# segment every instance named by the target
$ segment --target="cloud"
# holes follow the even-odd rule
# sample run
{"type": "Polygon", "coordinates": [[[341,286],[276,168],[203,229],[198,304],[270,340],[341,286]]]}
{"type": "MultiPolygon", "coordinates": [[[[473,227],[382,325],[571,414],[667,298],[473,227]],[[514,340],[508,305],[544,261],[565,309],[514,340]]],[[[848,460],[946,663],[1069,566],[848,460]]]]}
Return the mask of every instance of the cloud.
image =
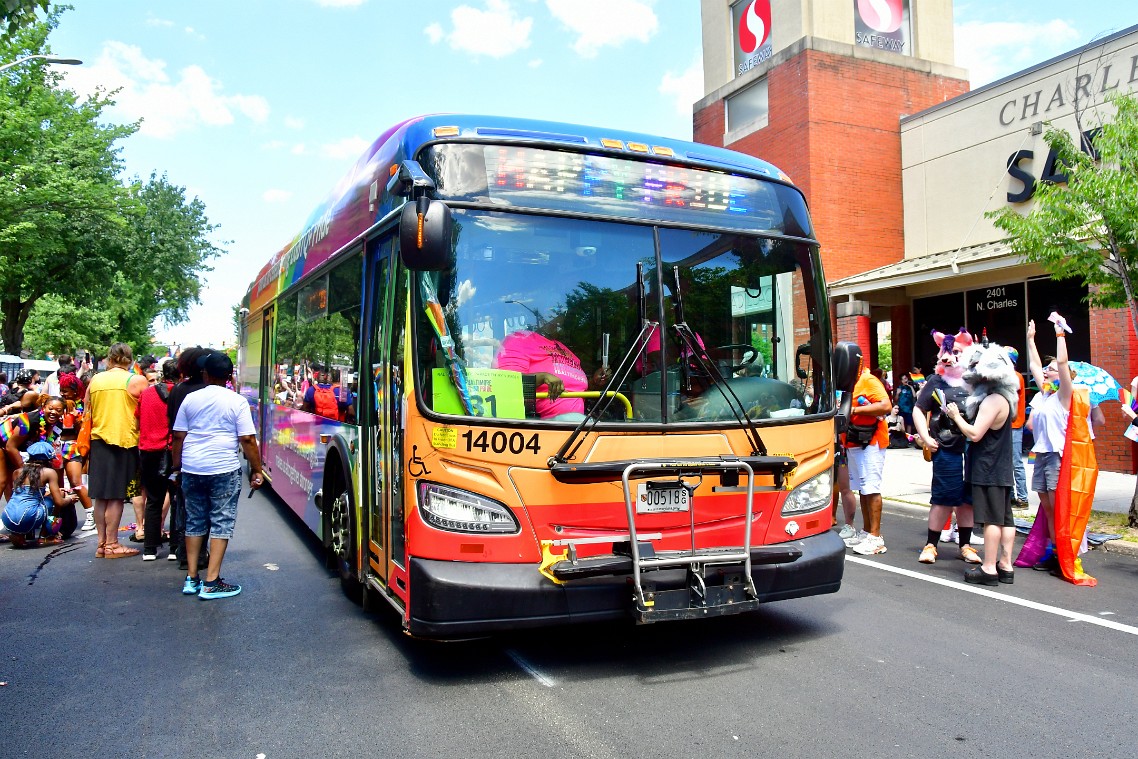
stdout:
{"type": "Polygon", "coordinates": [[[284,149],[288,144],[284,141],[275,139],[263,144],[262,149],[274,151],[284,149]]]}
{"type": "Polygon", "coordinates": [[[618,47],[628,40],[647,42],[658,30],[658,19],[650,4],[641,0],[545,0],[551,14],[578,36],[571,46],[580,56],[588,58],[595,57],[601,48],[607,46],[618,47]]]}
{"type": "Polygon", "coordinates": [[[303,129],[305,125],[305,121],[299,117],[287,116],[284,119],[284,124],[288,129],[299,130],[303,129]]]}
{"type": "Polygon", "coordinates": [[[287,190],[279,189],[268,189],[263,193],[262,198],[266,203],[283,203],[288,201],[293,197],[293,193],[287,190]]]}
{"type": "Polygon", "coordinates": [[[125,121],[143,120],[139,133],[165,140],[180,132],[200,127],[229,126],[241,116],[255,123],[263,123],[271,111],[266,99],[260,95],[222,94],[223,85],[208,75],[200,66],[190,65],[179,71],[175,81],[167,72],[167,64],[164,60],[147,58],[139,47],[113,41],[106,44],[96,60],[88,65],[65,72],[67,85],[81,95],[93,94],[99,88],[110,91],[119,90],[114,98],[117,104],[107,111],[113,118],[125,121]]]}
{"type": "Polygon", "coordinates": [[[365,4],[368,0],[314,0],[317,4],[323,7],[356,7],[365,4]]]}
{"type": "Polygon", "coordinates": [[[146,20],[145,25],[157,27],[174,27],[174,22],[170,20],[151,17],[146,20]]]}
{"type": "MultiPolygon", "coordinates": [[[[518,18],[508,0],[485,0],[484,11],[464,4],[456,8],[450,14],[452,30],[444,36],[452,49],[495,58],[502,58],[529,46],[533,17],[518,18]]],[[[444,30],[436,23],[427,27],[424,31],[433,44],[443,38],[444,30]]]]}
{"type": "Polygon", "coordinates": [[[535,69],[541,66],[543,62],[541,58],[537,58],[530,60],[527,64],[527,66],[532,69],[535,69]]]}
{"type": "Polygon", "coordinates": [[[298,143],[293,145],[290,149],[290,153],[293,155],[302,155],[306,153],[306,146],[302,143],[298,143]]]}
{"type": "Polygon", "coordinates": [[[692,105],[704,95],[703,82],[702,60],[698,57],[687,69],[678,74],[668,70],[663,76],[657,90],[663,95],[672,98],[676,112],[684,116],[692,116],[692,105]]]}
{"type": "Polygon", "coordinates": [[[370,143],[357,135],[355,136],[344,138],[334,143],[330,143],[323,145],[320,149],[320,155],[336,159],[358,158],[370,145],[370,143]]]}
{"type": "Polygon", "coordinates": [[[995,22],[969,21],[955,26],[955,59],[958,66],[968,69],[972,87],[976,88],[1017,72],[1069,50],[1081,40],[1082,34],[1066,20],[1057,19],[1037,22],[995,22]]]}

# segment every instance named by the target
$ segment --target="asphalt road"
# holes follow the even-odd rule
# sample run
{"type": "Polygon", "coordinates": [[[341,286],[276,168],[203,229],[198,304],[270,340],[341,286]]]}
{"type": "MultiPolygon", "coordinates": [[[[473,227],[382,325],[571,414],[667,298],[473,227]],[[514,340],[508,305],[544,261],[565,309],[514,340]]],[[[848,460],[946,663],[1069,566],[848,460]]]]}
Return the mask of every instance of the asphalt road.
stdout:
{"type": "Polygon", "coordinates": [[[318,548],[274,498],[262,494],[243,502],[224,574],[246,588],[236,599],[208,602],[180,595],[182,574],[168,561],[95,560],[92,537],[52,549],[15,550],[0,545],[0,713],[3,717],[0,757],[332,757],[543,756],[1018,757],[1132,757],[1138,734],[1132,708],[1138,701],[1138,559],[1095,551],[1084,561],[1101,583],[1095,589],[1077,588],[1043,573],[1018,570],[1015,585],[979,590],[962,582],[963,565],[949,546],[932,568],[915,562],[925,521],[912,511],[888,506],[884,527],[890,553],[870,559],[851,558],[839,594],[772,604],[752,615],[646,627],[618,624],[562,628],[465,643],[435,644],[405,638],[392,612],[365,613],[346,599],[322,564],[318,548]]]}

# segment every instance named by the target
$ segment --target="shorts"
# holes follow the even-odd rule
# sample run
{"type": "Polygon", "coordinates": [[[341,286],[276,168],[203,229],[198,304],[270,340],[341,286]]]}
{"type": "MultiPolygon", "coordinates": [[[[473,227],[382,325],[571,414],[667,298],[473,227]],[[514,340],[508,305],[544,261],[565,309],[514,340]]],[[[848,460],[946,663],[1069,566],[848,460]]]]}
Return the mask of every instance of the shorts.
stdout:
{"type": "Polygon", "coordinates": [[[136,477],[139,464],[137,447],[123,448],[109,444],[100,439],[92,438],[88,470],[88,494],[90,498],[104,500],[125,500],[128,496],[128,490],[131,480],[136,477]]]}
{"type": "Polygon", "coordinates": [[[1061,454],[1056,452],[1036,452],[1032,475],[1031,489],[1036,492],[1055,492],[1058,488],[1059,471],[1061,462],[1061,454]]]}
{"type": "Polygon", "coordinates": [[[972,485],[972,502],[975,525],[998,525],[1004,527],[1014,527],[1015,523],[1012,511],[1012,486],[986,485],[972,485]]]}
{"type": "Polygon", "coordinates": [[[934,452],[932,460],[932,479],[930,493],[930,504],[940,506],[958,506],[970,502],[970,495],[965,487],[964,472],[964,453],[950,453],[939,449],[934,452]]]}
{"type": "Polygon", "coordinates": [[[847,448],[850,489],[863,495],[873,495],[881,493],[881,487],[883,468],[885,457],[885,450],[875,445],[868,445],[864,447],[857,447],[847,448]]]}
{"type": "Polygon", "coordinates": [[[183,472],[181,476],[181,486],[185,501],[186,519],[185,536],[190,537],[203,537],[208,533],[211,539],[231,539],[234,530],[237,507],[241,491],[243,471],[239,468],[231,472],[211,475],[199,475],[183,472]]]}
{"type": "Polygon", "coordinates": [[[74,461],[83,462],[83,456],[78,453],[78,441],[74,440],[65,440],[60,443],[60,455],[61,459],[64,464],[74,461]]]}

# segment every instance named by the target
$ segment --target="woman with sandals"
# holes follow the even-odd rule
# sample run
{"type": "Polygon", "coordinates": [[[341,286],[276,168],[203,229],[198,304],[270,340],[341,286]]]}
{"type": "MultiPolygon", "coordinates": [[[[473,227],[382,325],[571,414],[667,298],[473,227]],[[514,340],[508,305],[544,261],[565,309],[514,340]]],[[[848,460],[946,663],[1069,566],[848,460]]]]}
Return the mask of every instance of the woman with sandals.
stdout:
{"type": "Polygon", "coordinates": [[[83,404],[91,419],[91,444],[88,467],[88,495],[92,501],[95,524],[99,538],[96,558],[124,558],[139,555],[139,550],[119,544],[118,533],[129,485],[139,468],[138,444],[139,433],[136,413],[140,396],[149,384],[144,375],[129,372],[133,360],[131,348],[121,342],[110,346],[107,358],[108,369],[94,376],[90,381],[83,404]]]}
{"type": "Polygon", "coordinates": [[[10,533],[10,539],[15,547],[31,547],[35,545],[51,545],[62,542],[60,518],[53,515],[52,506],[72,509],[78,497],[71,493],[65,494],[59,489],[60,475],[51,467],[55,453],[54,446],[40,439],[27,447],[28,461],[15,471],[13,493],[0,516],[0,520],[10,533]],[[51,500],[43,493],[46,486],[51,500]]]}

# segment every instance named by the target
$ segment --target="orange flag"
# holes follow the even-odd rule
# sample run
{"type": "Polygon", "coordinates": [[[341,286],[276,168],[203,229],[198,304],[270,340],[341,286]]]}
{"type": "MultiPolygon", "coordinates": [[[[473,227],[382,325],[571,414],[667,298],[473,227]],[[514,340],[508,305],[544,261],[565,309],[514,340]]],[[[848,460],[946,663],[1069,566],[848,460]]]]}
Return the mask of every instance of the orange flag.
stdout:
{"type": "Polygon", "coordinates": [[[1083,571],[1079,554],[1079,550],[1092,508],[1098,473],[1097,461],[1087,419],[1090,407],[1088,389],[1076,387],[1072,397],[1054,507],[1056,535],[1055,540],[1057,555],[1064,578],[1077,585],[1097,586],[1097,580],[1083,571]]]}

